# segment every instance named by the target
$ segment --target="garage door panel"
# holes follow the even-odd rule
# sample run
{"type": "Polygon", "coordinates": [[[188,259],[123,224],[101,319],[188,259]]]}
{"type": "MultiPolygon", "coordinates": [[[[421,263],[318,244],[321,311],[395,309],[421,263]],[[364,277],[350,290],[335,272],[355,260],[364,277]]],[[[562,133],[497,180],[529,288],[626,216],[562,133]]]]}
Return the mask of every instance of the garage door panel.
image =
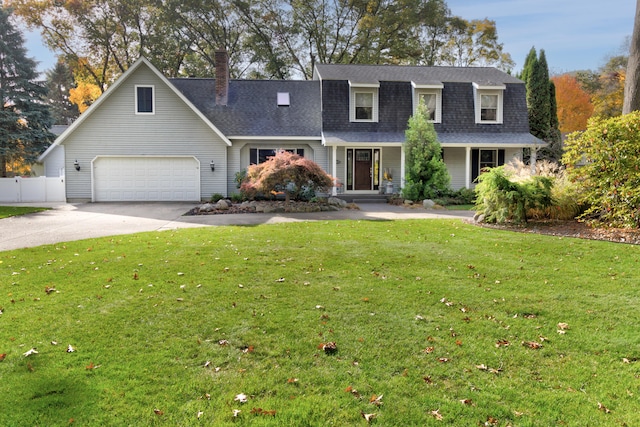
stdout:
{"type": "Polygon", "coordinates": [[[198,161],[192,157],[178,157],[174,158],[154,157],[100,157],[94,161],[94,195],[96,201],[200,201],[199,170],[198,161]]]}

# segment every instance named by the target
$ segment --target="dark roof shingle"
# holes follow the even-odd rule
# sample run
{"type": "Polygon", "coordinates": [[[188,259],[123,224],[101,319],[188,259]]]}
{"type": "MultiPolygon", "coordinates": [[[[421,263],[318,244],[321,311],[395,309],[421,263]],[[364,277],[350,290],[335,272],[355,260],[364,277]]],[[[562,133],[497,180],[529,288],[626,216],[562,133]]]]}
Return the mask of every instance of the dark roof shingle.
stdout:
{"type": "Polygon", "coordinates": [[[321,112],[320,85],[318,81],[254,80],[230,80],[229,85],[228,102],[227,106],[215,105],[215,79],[183,78],[185,79],[170,79],[171,83],[179,90],[223,133],[228,136],[283,137],[320,137],[322,121],[321,112]],[[290,106],[277,106],[277,96],[278,92],[288,92],[290,96],[290,106]]]}

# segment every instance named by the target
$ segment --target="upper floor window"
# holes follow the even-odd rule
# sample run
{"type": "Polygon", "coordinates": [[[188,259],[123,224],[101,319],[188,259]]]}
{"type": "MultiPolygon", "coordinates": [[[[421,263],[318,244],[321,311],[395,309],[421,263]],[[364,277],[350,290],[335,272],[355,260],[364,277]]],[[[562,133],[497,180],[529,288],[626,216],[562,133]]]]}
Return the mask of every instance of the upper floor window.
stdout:
{"type": "Polygon", "coordinates": [[[414,89],[414,100],[413,111],[416,112],[419,103],[423,103],[427,107],[428,113],[428,120],[434,123],[440,123],[442,119],[442,92],[443,84],[418,84],[412,82],[414,89]]]}
{"type": "Polygon", "coordinates": [[[350,112],[350,121],[355,122],[378,122],[378,84],[368,84],[358,85],[350,83],[351,89],[350,112]]]}
{"type": "Polygon", "coordinates": [[[490,123],[499,124],[503,122],[503,94],[505,87],[504,85],[481,85],[473,82],[474,90],[474,96],[476,123],[490,123]]]}
{"type": "Polygon", "coordinates": [[[154,90],[154,86],[136,86],[135,96],[136,114],[154,114],[155,110],[154,90]]]}

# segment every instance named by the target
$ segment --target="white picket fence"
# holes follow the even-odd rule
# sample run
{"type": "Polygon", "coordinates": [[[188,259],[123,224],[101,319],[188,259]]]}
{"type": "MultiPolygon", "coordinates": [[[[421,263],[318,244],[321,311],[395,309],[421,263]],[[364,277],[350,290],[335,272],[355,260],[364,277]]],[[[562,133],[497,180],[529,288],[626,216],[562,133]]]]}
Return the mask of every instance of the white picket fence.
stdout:
{"type": "Polygon", "coordinates": [[[64,176],[54,178],[50,177],[28,177],[0,178],[0,202],[9,202],[13,203],[20,202],[62,202],[66,201],[66,196],[64,176]]]}

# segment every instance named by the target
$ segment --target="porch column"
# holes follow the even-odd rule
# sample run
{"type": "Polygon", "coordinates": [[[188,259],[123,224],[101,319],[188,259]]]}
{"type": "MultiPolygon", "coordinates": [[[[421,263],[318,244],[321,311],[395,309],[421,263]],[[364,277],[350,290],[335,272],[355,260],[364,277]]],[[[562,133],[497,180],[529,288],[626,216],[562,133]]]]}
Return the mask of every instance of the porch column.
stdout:
{"type": "Polygon", "coordinates": [[[400,189],[402,190],[405,186],[405,152],[404,145],[405,144],[401,145],[401,156],[400,163],[401,161],[400,168],[400,189]]]}
{"type": "Polygon", "coordinates": [[[471,187],[471,175],[472,171],[471,158],[471,148],[472,147],[468,146],[466,147],[465,148],[465,187],[468,189],[472,188],[471,187]]]}
{"type": "Polygon", "coordinates": [[[333,196],[337,196],[337,185],[336,187],[337,181],[337,146],[333,145],[335,146],[332,146],[332,171],[331,173],[334,178],[334,185],[332,189],[332,194],[333,196]]]}
{"type": "Polygon", "coordinates": [[[536,174],[536,170],[537,152],[537,147],[533,147],[531,148],[530,157],[530,166],[531,174],[534,175],[536,174]]]}

